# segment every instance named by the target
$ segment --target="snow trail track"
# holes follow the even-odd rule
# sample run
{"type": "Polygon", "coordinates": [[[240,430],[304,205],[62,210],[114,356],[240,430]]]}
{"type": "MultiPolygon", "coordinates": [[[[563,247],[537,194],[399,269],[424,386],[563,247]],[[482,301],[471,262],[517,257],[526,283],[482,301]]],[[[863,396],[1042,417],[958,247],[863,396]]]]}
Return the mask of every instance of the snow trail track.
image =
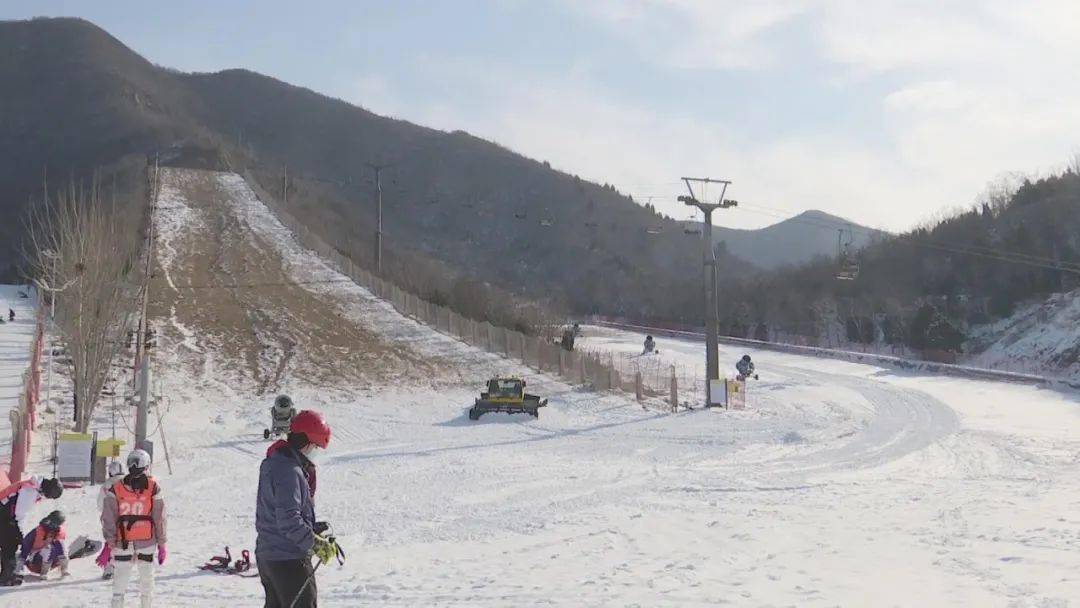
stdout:
{"type": "MultiPolygon", "coordinates": [[[[162,214],[154,311],[162,338],[155,356],[166,401],[166,422],[175,473],[168,476],[161,460],[154,466],[169,494],[171,560],[159,573],[157,606],[261,606],[258,580],[213,576],[194,569],[225,546],[253,548],[255,488],[269,406],[276,391],[287,390],[301,406],[324,410],[335,432],[320,472],[316,511],[331,522],[349,557],[345,568],[325,567],[318,575],[321,606],[1066,606],[1080,598],[1080,499],[1077,395],[1019,386],[911,375],[864,365],[754,352],[762,380],[751,385],[748,410],[668,412],[644,408],[624,396],[579,390],[458,342],[407,319],[350,282],[295,285],[296,280],[333,280],[337,272],[301,248],[235,175],[167,169],[162,214]],[[471,423],[464,414],[487,376],[498,371],[525,374],[531,391],[552,399],[538,419],[493,414],[471,423]],[[195,283],[243,285],[226,289],[183,289],[195,283]]],[[[80,562],[68,581],[0,593],[0,605],[101,606],[109,593],[90,563],[80,562]]],[[[95,530],[94,489],[64,495],[73,534],[95,530]]],[[[583,344],[638,353],[642,336],[588,327],[583,344]]],[[[702,356],[697,343],[661,340],[664,359],[690,366],[702,356]]],[[[741,352],[724,347],[721,360],[734,362],[741,352]]]]}

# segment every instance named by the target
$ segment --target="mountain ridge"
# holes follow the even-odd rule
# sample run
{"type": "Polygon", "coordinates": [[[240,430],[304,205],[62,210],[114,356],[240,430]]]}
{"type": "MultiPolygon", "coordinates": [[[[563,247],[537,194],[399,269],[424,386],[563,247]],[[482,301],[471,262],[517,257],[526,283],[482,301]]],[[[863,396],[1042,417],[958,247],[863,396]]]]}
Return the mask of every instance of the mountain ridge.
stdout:
{"type": "MultiPolygon", "coordinates": [[[[385,264],[404,282],[436,284],[443,297],[458,281],[406,275],[435,261],[440,273],[487,282],[517,294],[572,311],[630,314],[643,318],[700,318],[700,243],[684,234],[677,222],[640,205],[608,185],[596,184],[462,131],[442,131],[383,116],[341,100],[242,68],[190,74],[154,65],[102,29],[85,20],[60,18],[2,22],[0,79],[17,84],[0,93],[0,111],[17,118],[0,123],[0,160],[8,160],[6,179],[13,187],[0,195],[0,210],[16,216],[41,197],[44,172],[77,182],[122,159],[143,159],[172,149],[171,162],[187,162],[193,155],[248,174],[266,191],[288,197],[290,213],[305,218],[311,229],[365,266],[372,266],[375,195],[372,164],[394,164],[382,172],[385,264]]],[[[10,229],[0,236],[9,245],[18,239],[18,231],[10,229]]],[[[724,272],[745,265],[732,257],[725,259],[724,272]]]]}

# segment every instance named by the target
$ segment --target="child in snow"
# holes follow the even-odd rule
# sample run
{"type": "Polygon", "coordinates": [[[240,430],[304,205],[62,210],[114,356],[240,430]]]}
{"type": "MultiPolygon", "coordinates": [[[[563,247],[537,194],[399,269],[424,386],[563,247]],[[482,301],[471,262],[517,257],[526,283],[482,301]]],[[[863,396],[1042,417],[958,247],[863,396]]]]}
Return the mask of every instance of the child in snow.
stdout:
{"type": "Polygon", "coordinates": [[[24,567],[31,572],[40,576],[43,580],[48,578],[49,573],[53,570],[59,568],[62,577],[69,576],[68,560],[63,543],[67,533],[64,528],[65,516],[59,511],[53,511],[42,519],[37,527],[25,536],[21,546],[17,573],[21,573],[24,567]]]}
{"type": "Polygon", "coordinates": [[[123,608],[126,590],[132,569],[137,562],[139,569],[140,605],[144,608],[151,607],[154,582],[153,564],[155,557],[161,566],[166,558],[166,528],[165,507],[160,487],[154,478],[149,475],[152,457],[145,451],[137,448],[127,458],[128,474],[111,486],[105,497],[101,515],[102,533],[108,549],[98,559],[106,562],[110,556],[115,561],[111,608],[123,608]]]}

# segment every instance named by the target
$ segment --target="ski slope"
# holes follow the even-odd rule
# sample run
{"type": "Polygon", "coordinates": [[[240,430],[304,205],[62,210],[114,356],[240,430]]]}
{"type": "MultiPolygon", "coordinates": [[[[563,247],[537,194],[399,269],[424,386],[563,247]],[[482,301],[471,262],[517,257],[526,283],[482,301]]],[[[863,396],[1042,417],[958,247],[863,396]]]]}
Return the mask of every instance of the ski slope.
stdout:
{"type": "MultiPolygon", "coordinates": [[[[322,410],[335,432],[319,474],[317,516],[331,522],[348,557],[345,567],[326,566],[317,574],[321,606],[1066,606],[1080,598],[1080,488],[1077,475],[1080,411],[1077,395],[1022,386],[913,375],[866,365],[752,351],[762,379],[751,386],[747,411],[656,412],[622,396],[576,389],[460,343],[401,316],[359,286],[331,280],[342,275],[300,247],[236,175],[208,174],[212,189],[185,188],[192,172],[167,170],[161,217],[161,270],[177,288],[159,309],[160,347],[154,352],[173,474],[158,457],[155,468],[167,493],[171,558],[159,572],[156,606],[261,606],[259,581],[201,573],[195,568],[228,544],[235,553],[254,546],[254,506],[258,466],[267,444],[260,438],[275,391],[286,389],[300,406],[322,410]],[[362,370],[330,384],[312,375],[302,354],[318,347],[293,326],[287,344],[260,313],[236,314],[265,345],[296,351],[288,360],[265,352],[268,368],[284,370],[282,385],[266,385],[260,362],[233,361],[219,324],[210,332],[184,306],[208,302],[181,289],[196,267],[186,261],[192,243],[243,240],[262,253],[247,263],[294,280],[324,281],[299,286],[334,311],[337,332],[405,349],[384,360],[356,359],[362,370]],[[551,398],[540,419],[492,414],[471,423],[464,412],[491,373],[523,373],[532,391],[551,398]]],[[[67,580],[0,592],[2,606],[102,606],[110,591],[85,559],[67,580]]],[[[69,491],[62,499],[73,534],[96,530],[93,489],[69,491]]],[[[588,327],[582,344],[639,353],[642,335],[588,327]]],[[[236,301],[248,307],[279,306],[271,317],[314,323],[274,295],[236,290],[236,301]]],[[[660,339],[660,358],[691,366],[703,356],[698,342],[660,339]]],[[[733,363],[743,352],[722,347],[721,361],[733,363]]],[[[346,347],[335,366],[353,360],[346,347]]]]}
{"type": "MultiPolygon", "coordinates": [[[[0,465],[6,473],[11,453],[11,427],[8,421],[8,413],[13,409],[17,409],[23,388],[23,375],[28,369],[35,328],[34,301],[29,298],[21,298],[19,293],[28,293],[25,285],[0,285],[0,314],[6,323],[0,324],[0,465]],[[13,309],[17,316],[14,322],[8,322],[8,311],[13,309]]],[[[34,295],[31,290],[28,295],[34,295]]]]}

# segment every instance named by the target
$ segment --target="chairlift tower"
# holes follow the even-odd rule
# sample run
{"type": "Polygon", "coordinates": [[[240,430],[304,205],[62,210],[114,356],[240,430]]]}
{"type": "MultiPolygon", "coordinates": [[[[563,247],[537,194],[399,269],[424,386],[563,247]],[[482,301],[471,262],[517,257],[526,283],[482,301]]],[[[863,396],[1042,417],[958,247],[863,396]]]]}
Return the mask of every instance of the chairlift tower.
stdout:
{"type": "Polygon", "coordinates": [[[718,301],[716,259],[712,241],[712,213],[718,209],[725,209],[737,206],[737,201],[725,199],[726,190],[732,181],[707,178],[682,177],[689,191],[689,196],[678,196],[679,201],[699,209],[703,212],[703,262],[705,273],[705,291],[704,313],[706,328],[706,369],[708,381],[719,379],[718,345],[718,301]],[[704,200],[708,184],[719,184],[722,188],[715,204],[704,200]],[[695,193],[694,188],[696,184],[700,193],[695,193]]]}

